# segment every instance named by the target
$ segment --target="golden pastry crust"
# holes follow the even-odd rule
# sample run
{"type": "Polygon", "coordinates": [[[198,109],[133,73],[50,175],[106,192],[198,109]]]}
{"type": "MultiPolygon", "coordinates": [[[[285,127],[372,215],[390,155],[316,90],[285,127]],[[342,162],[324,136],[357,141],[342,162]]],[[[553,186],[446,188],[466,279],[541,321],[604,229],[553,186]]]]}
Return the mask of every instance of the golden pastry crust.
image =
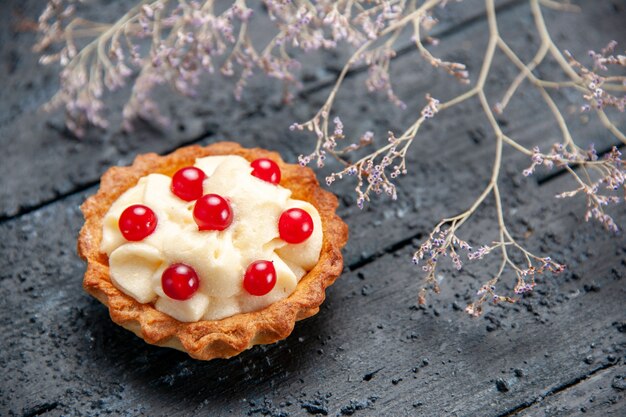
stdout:
{"type": "Polygon", "coordinates": [[[138,156],[130,167],[112,167],[102,177],[99,191],[80,206],[86,220],[78,238],[78,253],[88,263],[83,283],[84,289],[108,307],[112,320],[152,344],[170,347],[187,352],[192,357],[203,360],[232,357],[257,344],[269,344],[285,338],[291,333],[296,321],[315,315],[325,298],[325,289],[332,284],[341,273],[343,266],[341,251],[347,240],[348,227],[335,213],[338,203],[334,195],[321,189],[312,169],[285,163],[277,153],[257,148],[246,149],[233,142],[220,142],[205,147],[195,146],[184,147],[166,156],[151,153],[138,156]],[[239,155],[250,161],[259,158],[270,158],[280,166],[282,177],[280,185],[291,190],[293,198],[310,202],[319,212],[323,227],[323,243],[319,261],[300,281],[292,295],[255,312],[238,314],[219,320],[183,323],[155,309],[152,304],[142,304],[119,290],[111,283],[107,255],[100,252],[104,216],[119,196],[137,183],[140,178],[151,173],[159,173],[171,176],[180,168],[194,164],[196,158],[216,155],[239,155]]]}

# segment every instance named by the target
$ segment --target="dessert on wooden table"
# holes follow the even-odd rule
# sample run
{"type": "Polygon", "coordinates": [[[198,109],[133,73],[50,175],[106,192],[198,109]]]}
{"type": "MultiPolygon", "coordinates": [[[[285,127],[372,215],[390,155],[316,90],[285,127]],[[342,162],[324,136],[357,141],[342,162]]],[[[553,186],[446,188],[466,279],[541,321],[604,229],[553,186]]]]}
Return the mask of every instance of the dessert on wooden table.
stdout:
{"type": "Polygon", "coordinates": [[[283,162],[278,154],[260,149],[245,149],[234,143],[223,142],[203,147],[195,146],[182,148],[167,156],[152,154],[140,155],[130,167],[113,167],[103,175],[99,191],[81,206],[86,220],[78,240],[78,252],[88,263],[83,284],[86,291],[108,306],[113,321],[135,333],[149,343],[179,349],[198,359],[227,358],[258,344],[272,343],[290,335],[296,321],[316,314],[325,297],[325,290],[340,274],[343,266],[341,250],[347,239],[347,226],[335,213],[337,199],[329,192],[322,190],[310,169],[283,162]]]}

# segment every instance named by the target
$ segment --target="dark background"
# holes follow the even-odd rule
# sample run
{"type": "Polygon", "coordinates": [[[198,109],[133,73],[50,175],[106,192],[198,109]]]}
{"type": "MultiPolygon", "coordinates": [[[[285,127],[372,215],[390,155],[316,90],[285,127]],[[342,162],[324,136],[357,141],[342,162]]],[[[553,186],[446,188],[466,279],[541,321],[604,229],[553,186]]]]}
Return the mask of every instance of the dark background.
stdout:
{"type": "MultiPolygon", "coordinates": [[[[488,181],[494,149],[493,135],[475,100],[440,114],[425,126],[409,156],[410,174],[399,181],[399,201],[377,200],[362,211],[357,209],[350,181],[335,183],[332,188],[341,198],[340,214],[350,226],[351,239],[345,250],[345,272],[329,292],[319,314],[298,324],[289,339],[270,346],[257,347],[230,360],[196,361],[177,351],[151,346],[109,321],[107,309],[81,291],[84,265],[75,253],[76,237],[83,220],[78,205],[96,190],[100,175],[110,166],[129,164],[137,154],[152,151],[164,154],[182,145],[229,140],[279,151],[288,162],[312,148],[311,138],[288,130],[290,123],[309,119],[324,101],[345,54],[341,51],[306,57],[302,92],[292,106],[282,106],[278,85],[261,77],[252,80],[240,104],[232,99],[232,80],[212,79],[203,84],[196,100],[181,99],[166,91],[155,93],[173,125],[163,129],[140,121],[132,134],[122,133],[114,109],[119,109],[121,94],[112,96],[112,128],[91,131],[81,140],[64,130],[61,113],[44,114],[39,107],[56,91],[58,68],[37,66],[37,56],[30,51],[35,38],[31,26],[43,7],[42,1],[4,1],[0,6],[0,212],[0,416],[108,415],[190,416],[255,415],[280,416],[316,415],[398,416],[431,415],[505,416],[516,415],[625,415],[626,253],[624,234],[608,235],[598,224],[583,222],[584,202],[555,200],[554,194],[575,187],[567,176],[523,178],[521,171],[530,164],[528,158],[507,149],[500,183],[510,229],[530,250],[567,262],[568,270],[559,276],[542,278],[535,292],[512,306],[491,306],[480,319],[471,319],[462,311],[478,289],[495,271],[498,254],[458,272],[443,268],[442,294],[429,297],[426,307],[416,307],[421,272],[409,262],[413,251],[440,218],[468,208],[488,181]]],[[[399,131],[417,116],[426,91],[443,100],[462,90],[448,75],[434,70],[414,53],[401,55],[392,65],[396,88],[410,107],[403,112],[365,91],[363,72],[350,75],[336,105],[349,133],[399,131]]],[[[544,11],[554,40],[584,61],[588,49],[598,50],[613,38],[626,46],[626,2],[617,0],[582,2],[582,15],[544,11]]],[[[431,51],[442,58],[466,62],[475,81],[487,37],[482,1],[468,0],[437,12],[442,21],[433,32],[442,42],[431,51]]],[[[560,139],[558,129],[538,94],[525,83],[518,97],[498,120],[505,132],[527,146],[539,145],[545,150],[560,139]]],[[[536,51],[538,40],[526,1],[498,1],[500,28],[506,39],[526,62],[536,51]]],[[[581,102],[576,92],[552,92],[571,125],[576,140],[583,145],[594,143],[600,151],[617,142],[590,115],[589,120],[575,112],[581,102]]],[[[496,237],[492,199],[459,233],[477,246],[496,237]]],[[[499,98],[517,72],[498,55],[486,92],[499,98]]],[[[99,0],[84,8],[86,15],[109,21],[122,14],[129,3],[99,0]]],[[[539,67],[538,74],[547,79],[558,76],[557,66],[551,63],[539,67]]],[[[619,225],[626,226],[623,205],[613,212],[619,225]]],[[[502,288],[511,290],[515,279],[509,274],[503,278],[502,288]]],[[[624,114],[614,114],[616,123],[625,129],[624,114]]],[[[260,38],[268,29],[258,28],[260,38]]]]}

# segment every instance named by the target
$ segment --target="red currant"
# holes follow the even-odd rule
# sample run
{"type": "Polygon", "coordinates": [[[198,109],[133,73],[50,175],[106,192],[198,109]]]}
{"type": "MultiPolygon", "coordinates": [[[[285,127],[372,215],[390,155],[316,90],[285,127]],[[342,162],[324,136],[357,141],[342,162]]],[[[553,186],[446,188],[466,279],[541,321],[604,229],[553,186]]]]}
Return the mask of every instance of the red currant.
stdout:
{"type": "Polygon", "coordinates": [[[194,219],[200,230],[216,230],[221,231],[227,228],[232,223],[233,217],[233,213],[230,205],[226,199],[216,194],[206,194],[197,200],[193,212],[194,219]]]}
{"type": "Polygon", "coordinates": [[[163,273],[161,280],[163,292],[170,298],[181,301],[186,300],[192,297],[199,287],[199,279],[193,267],[180,263],[170,265],[163,273]]]}
{"type": "Polygon", "coordinates": [[[281,172],[279,166],[273,161],[269,159],[265,158],[261,158],[255,160],[250,164],[253,169],[251,175],[252,175],[260,179],[273,184],[279,184],[281,177],[281,172]]]}
{"type": "Polygon", "coordinates": [[[289,243],[302,243],[312,235],[314,227],[313,221],[309,213],[299,208],[294,208],[284,211],[280,217],[278,226],[279,230],[280,238],[289,243]]]}
{"type": "Polygon", "coordinates": [[[276,283],[276,273],[275,268],[272,262],[263,260],[259,260],[251,263],[248,267],[244,276],[243,285],[246,291],[252,295],[258,296],[262,296],[270,292],[274,287],[276,283]]]}
{"type": "Polygon", "coordinates": [[[179,169],[172,178],[171,191],[180,198],[186,201],[190,201],[195,200],[201,197],[203,193],[203,182],[206,177],[205,173],[201,169],[190,166],[179,169]]]}
{"type": "Polygon", "coordinates": [[[128,207],[123,211],[119,219],[118,224],[120,231],[126,240],[131,241],[140,241],[142,240],[154,232],[158,222],[156,215],[149,207],[140,204],[136,204],[128,207]]]}

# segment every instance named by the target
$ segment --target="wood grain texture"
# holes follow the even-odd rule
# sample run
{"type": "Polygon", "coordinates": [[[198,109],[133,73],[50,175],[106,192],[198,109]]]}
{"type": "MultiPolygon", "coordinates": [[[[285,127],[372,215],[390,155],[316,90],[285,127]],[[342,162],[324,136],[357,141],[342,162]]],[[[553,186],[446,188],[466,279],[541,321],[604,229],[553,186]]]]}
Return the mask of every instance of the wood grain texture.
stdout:
{"type": "MultiPolygon", "coordinates": [[[[419,272],[408,260],[421,238],[440,217],[465,209],[488,179],[494,143],[485,120],[471,103],[425,126],[424,135],[409,157],[414,173],[400,180],[398,203],[379,199],[362,211],[356,209],[349,182],[332,185],[341,198],[340,213],[350,227],[352,237],[345,250],[346,270],[329,292],[319,314],[298,324],[288,340],[266,347],[258,347],[235,358],[202,363],[176,351],[150,346],[110,321],[106,309],[81,291],[83,265],[74,250],[82,219],[78,207],[95,189],[100,174],[112,164],[128,164],[136,154],[151,151],[163,153],[187,143],[234,139],[246,146],[260,145],[278,151],[291,162],[310,142],[286,129],[290,122],[307,119],[321,103],[340,56],[321,61],[315,74],[307,74],[303,98],[292,107],[283,107],[269,84],[257,79],[242,104],[233,102],[229,83],[209,83],[198,101],[165,102],[177,123],[164,130],[139,125],[131,139],[115,129],[93,133],[81,142],[64,133],[59,115],[44,115],[36,109],[55,90],[54,70],[35,67],[25,45],[33,40],[32,33],[14,30],[15,10],[25,17],[36,17],[39,1],[5,2],[0,5],[0,59],[7,71],[0,94],[0,175],[4,179],[0,191],[0,332],[0,416],[134,415],[157,416],[308,416],[312,415],[399,416],[504,416],[623,415],[626,342],[626,260],[626,242],[623,235],[611,236],[582,220],[583,202],[553,200],[555,193],[573,185],[562,176],[540,184],[519,174],[529,161],[512,153],[500,183],[511,229],[533,250],[566,261],[569,269],[562,276],[544,278],[535,292],[513,306],[492,307],[483,318],[472,320],[461,311],[496,265],[487,261],[474,264],[459,272],[444,266],[442,294],[429,297],[426,307],[416,307],[419,272]],[[34,161],[44,175],[29,175],[34,161]]],[[[398,90],[412,107],[400,114],[381,99],[363,94],[363,74],[353,74],[337,104],[347,129],[384,131],[399,128],[411,120],[428,90],[445,99],[459,90],[445,74],[436,73],[411,55],[403,55],[394,64],[398,90]]],[[[585,2],[583,15],[547,13],[556,41],[580,56],[614,38],[626,45],[625,1],[585,2]]],[[[445,38],[435,51],[446,58],[467,61],[474,75],[486,37],[480,0],[467,0],[444,11],[450,23],[440,27],[445,38]]],[[[532,91],[528,88],[500,120],[509,134],[526,144],[549,145],[558,140],[558,131],[532,91]]],[[[533,31],[525,1],[506,1],[500,15],[504,36],[526,60],[535,52],[524,48],[533,31]]],[[[478,244],[494,238],[493,205],[490,201],[463,233],[478,244]]],[[[572,113],[573,134],[584,142],[609,145],[614,140],[592,123],[586,124],[572,113]]],[[[498,64],[490,88],[503,89],[515,70],[498,64]]],[[[127,3],[102,1],[97,12],[105,17],[115,15],[127,3]]],[[[576,103],[576,97],[558,93],[554,96],[563,108],[576,103]]],[[[619,224],[626,225],[624,207],[614,213],[619,224]]],[[[548,77],[555,69],[548,64],[539,70],[548,77]]],[[[502,283],[511,290],[510,278],[502,283]]]]}
{"type": "MultiPolygon", "coordinates": [[[[610,416],[620,416],[624,414],[624,404],[626,368],[623,364],[618,366],[600,367],[582,380],[573,380],[562,389],[541,401],[523,410],[524,414],[545,417],[554,417],[574,415],[580,413],[610,416]]],[[[594,360],[591,355],[589,360],[594,360]]]]}

